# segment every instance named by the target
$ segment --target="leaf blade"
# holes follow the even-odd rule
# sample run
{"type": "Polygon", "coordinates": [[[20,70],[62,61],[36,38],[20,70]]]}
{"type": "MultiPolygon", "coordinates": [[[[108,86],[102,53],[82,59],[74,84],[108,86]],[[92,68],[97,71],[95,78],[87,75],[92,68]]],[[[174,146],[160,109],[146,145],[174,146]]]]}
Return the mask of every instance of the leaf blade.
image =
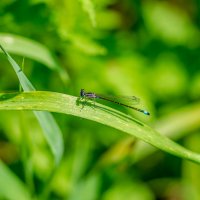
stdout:
{"type": "MultiPolygon", "coordinates": [[[[62,135],[61,131],[53,117],[50,113],[46,112],[39,112],[35,111],[34,113],[43,130],[44,135],[51,149],[55,159],[55,164],[58,164],[60,161],[62,157],[64,149],[63,138],[62,140],[62,135]],[[56,138],[55,136],[56,134],[56,138]]],[[[23,72],[19,66],[5,50],[0,44],[0,47],[4,53],[7,57],[8,60],[12,66],[15,72],[18,77],[20,83],[24,91],[35,91],[35,89],[34,87],[23,72]]]]}
{"type": "MultiPolygon", "coordinates": [[[[108,126],[129,134],[146,142],[164,151],[180,157],[200,164],[200,155],[189,150],[177,144],[173,141],[162,135],[148,126],[130,116],[124,114],[118,111],[98,103],[95,104],[95,110],[88,102],[82,110],[82,106],[77,97],[70,96],[65,94],[51,92],[37,91],[34,92],[16,93],[0,93],[0,110],[47,110],[51,112],[55,112],[62,113],[79,117],[94,121],[108,126]]],[[[200,109],[199,112],[200,115],[200,109]]]]}
{"type": "Polygon", "coordinates": [[[12,34],[4,33],[0,33],[0,37],[1,45],[5,47],[7,51],[15,54],[18,55],[32,59],[43,64],[52,70],[54,70],[58,72],[63,82],[66,83],[69,81],[69,77],[66,71],[62,69],[52,54],[48,49],[48,48],[40,43],[30,39],[16,35],[12,34]]]}

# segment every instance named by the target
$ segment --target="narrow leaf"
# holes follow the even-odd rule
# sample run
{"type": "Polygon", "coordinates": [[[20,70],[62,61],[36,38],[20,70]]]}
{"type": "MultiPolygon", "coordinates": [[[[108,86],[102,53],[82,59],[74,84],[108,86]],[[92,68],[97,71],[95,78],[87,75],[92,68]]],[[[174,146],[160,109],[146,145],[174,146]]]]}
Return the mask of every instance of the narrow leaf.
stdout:
{"type": "Polygon", "coordinates": [[[1,45],[5,47],[7,51],[15,54],[18,55],[32,59],[43,64],[53,70],[57,71],[64,82],[67,82],[69,79],[68,75],[59,65],[56,61],[54,57],[48,49],[43,45],[33,40],[27,38],[12,34],[4,33],[0,33],[0,37],[1,45]]]}
{"type": "MultiPolygon", "coordinates": [[[[162,150],[185,159],[187,159],[200,164],[200,155],[189,150],[181,146],[173,141],[169,139],[165,136],[160,134],[155,130],[141,122],[130,116],[106,106],[96,103],[94,108],[93,104],[88,102],[84,104],[84,108],[82,108],[83,104],[78,98],[64,94],[50,92],[36,91],[35,92],[15,93],[0,93],[0,110],[47,110],[53,112],[63,113],[80,117],[94,121],[112,127],[121,131],[127,133],[152,145],[162,150]]],[[[199,113],[200,116],[200,110],[199,113]]]]}
{"type": "MultiPolygon", "coordinates": [[[[62,134],[56,122],[51,114],[47,112],[37,112],[35,111],[34,113],[38,120],[43,130],[44,134],[45,137],[49,144],[52,151],[54,155],[56,164],[58,164],[61,159],[63,152],[64,147],[63,142],[62,134]]],[[[7,57],[7,58],[15,71],[21,84],[24,91],[35,91],[35,89],[34,87],[22,71],[18,64],[13,60],[11,56],[7,53],[1,45],[0,46],[0,47],[7,57]]]]}

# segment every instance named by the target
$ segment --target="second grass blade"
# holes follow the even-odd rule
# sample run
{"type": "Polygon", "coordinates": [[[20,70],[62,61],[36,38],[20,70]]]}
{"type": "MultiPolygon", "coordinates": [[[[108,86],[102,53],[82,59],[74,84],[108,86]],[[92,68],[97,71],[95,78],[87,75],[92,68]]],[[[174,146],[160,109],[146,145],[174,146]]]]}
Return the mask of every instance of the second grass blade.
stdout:
{"type": "MultiPolygon", "coordinates": [[[[62,157],[64,148],[62,134],[56,122],[51,114],[51,113],[43,111],[42,112],[38,111],[34,111],[34,113],[38,120],[42,128],[46,139],[54,155],[55,159],[55,163],[58,164],[62,157]]],[[[19,66],[5,50],[0,44],[0,47],[5,54],[8,60],[12,66],[17,75],[21,85],[24,91],[34,91],[36,90],[34,87],[23,72],[19,66]]]]}

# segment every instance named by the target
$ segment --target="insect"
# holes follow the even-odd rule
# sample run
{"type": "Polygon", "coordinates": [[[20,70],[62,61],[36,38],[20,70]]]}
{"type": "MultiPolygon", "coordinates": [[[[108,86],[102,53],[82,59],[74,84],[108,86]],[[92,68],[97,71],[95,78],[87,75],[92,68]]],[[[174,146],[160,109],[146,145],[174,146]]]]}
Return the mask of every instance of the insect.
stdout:
{"type": "Polygon", "coordinates": [[[80,91],[80,97],[83,99],[92,99],[90,100],[100,99],[108,101],[116,104],[130,108],[142,113],[146,115],[150,115],[150,113],[148,111],[135,107],[132,106],[132,104],[138,104],[140,99],[134,96],[110,96],[99,94],[98,94],[91,92],[85,92],[84,88],[83,90],[82,88],[80,91]]]}

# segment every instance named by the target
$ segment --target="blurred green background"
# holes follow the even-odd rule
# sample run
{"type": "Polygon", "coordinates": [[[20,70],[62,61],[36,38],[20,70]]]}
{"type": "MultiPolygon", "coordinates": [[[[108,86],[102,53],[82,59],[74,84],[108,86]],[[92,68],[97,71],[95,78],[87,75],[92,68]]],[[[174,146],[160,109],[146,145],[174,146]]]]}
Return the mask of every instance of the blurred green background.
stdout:
{"type": "MultiPolygon", "coordinates": [[[[0,42],[20,65],[25,57],[24,72],[37,89],[60,92],[78,96],[81,88],[98,93],[109,94],[136,95],[141,99],[140,107],[146,109],[152,113],[149,117],[128,109],[113,105],[108,105],[134,116],[158,130],[161,134],[165,134],[175,140],[180,144],[196,152],[200,152],[200,116],[194,114],[200,110],[200,36],[199,32],[200,22],[200,1],[172,0],[167,1],[155,0],[60,0],[0,0],[0,42]]],[[[53,158],[39,125],[32,112],[10,111],[0,111],[0,159],[14,179],[21,182],[33,199],[106,200],[188,200],[200,200],[200,169],[198,165],[181,159],[163,152],[109,127],[100,124],[75,117],[58,114],[53,114],[62,131],[65,145],[65,152],[59,168],[54,171],[53,158]]],[[[4,56],[0,53],[0,73],[1,77],[0,86],[1,91],[19,91],[19,82],[12,68],[4,56]]],[[[8,187],[6,191],[0,190],[0,199],[7,199],[13,188],[8,187]]],[[[9,177],[3,176],[0,169],[0,184],[9,183],[9,177]]],[[[17,199],[11,195],[10,199],[17,199]]]]}

